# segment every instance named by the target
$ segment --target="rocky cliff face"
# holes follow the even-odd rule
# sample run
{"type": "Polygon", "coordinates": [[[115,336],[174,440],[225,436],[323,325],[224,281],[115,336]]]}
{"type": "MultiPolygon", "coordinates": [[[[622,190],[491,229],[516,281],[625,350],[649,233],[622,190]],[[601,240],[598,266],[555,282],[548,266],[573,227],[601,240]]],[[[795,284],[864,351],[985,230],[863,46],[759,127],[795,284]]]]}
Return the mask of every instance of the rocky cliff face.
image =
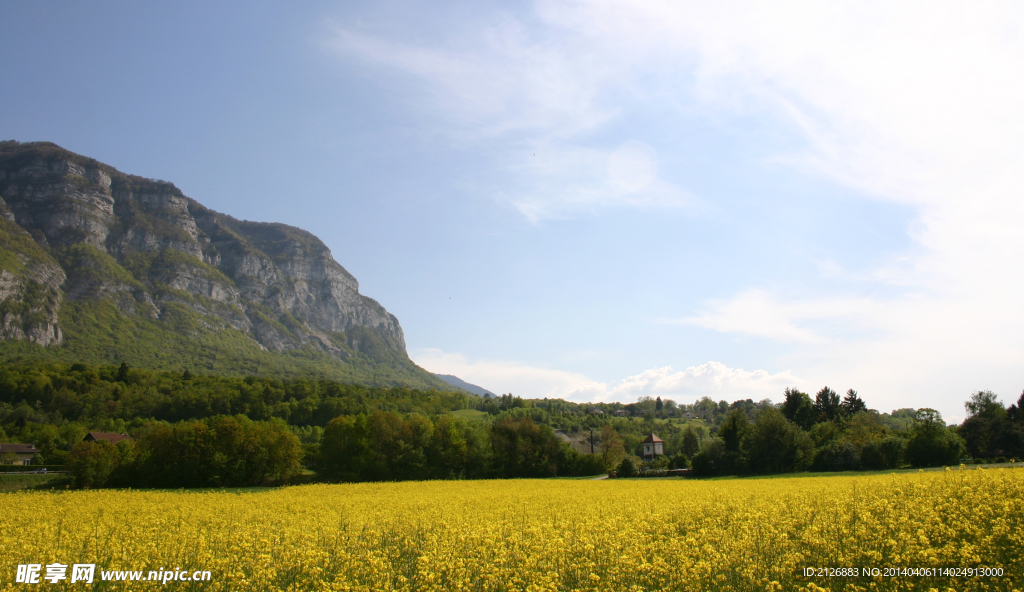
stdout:
{"type": "Polygon", "coordinates": [[[374,300],[358,293],[358,281],[333,259],[327,247],[314,235],[288,225],[242,221],[209,209],[182,194],[173,184],[132,176],[49,143],[21,143],[10,141],[0,144],[0,340],[27,340],[44,346],[60,345],[66,338],[61,326],[62,308],[74,303],[105,302],[113,304],[121,314],[158,322],[170,314],[189,314],[194,332],[236,330],[267,352],[317,351],[342,361],[359,354],[407,359],[403,334],[398,320],[374,300]]]}

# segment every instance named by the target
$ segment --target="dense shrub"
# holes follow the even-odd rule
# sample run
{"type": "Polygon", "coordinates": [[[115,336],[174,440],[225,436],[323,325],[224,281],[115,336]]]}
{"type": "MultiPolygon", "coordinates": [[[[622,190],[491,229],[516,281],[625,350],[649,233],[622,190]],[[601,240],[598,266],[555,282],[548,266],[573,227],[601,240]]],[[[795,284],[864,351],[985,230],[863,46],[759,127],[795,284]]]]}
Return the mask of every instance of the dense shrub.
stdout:
{"type": "Polygon", "coordinates": [[[888,436],[882,439],[867,442],[861,451],[861,461],[863,468],[875,470],[898,468],[904,461],[906,442],[904,438],[897,436],[888,436]]]}
{"type": "Polygon", "coordinates": [[[692,469],[695,476],[711,476],[719,473],[725,452],[725,447],[723,441],[717,438],[709,438],[704,440],[701,451],[694,456],[691,462],[692,469]]]}
{"type": "Polygon", "coordinates": [[[774,473],[805,470],[810,466],[814,453],[813,443],[807,433],[790,421],[778,410],[773,407],[762,410],[750,431],[748,449],[749,464],[752,471],[760,473],[774,473]]]}
{"type": "Polygon", "coordinates": [[[817,450],[811,467],[812,471],[842,471],[857,470],[861,468],[861,451],[852,443],[846,440],[840,440],[832,442],[817,450]]]}
{"type": "Polygon", "coordinates": [[[627,456],[622,460],[617,469],[616,476],[620,478],[626,478],[635,477],[639,472],[637,464],[632,457],[627,456]]]}

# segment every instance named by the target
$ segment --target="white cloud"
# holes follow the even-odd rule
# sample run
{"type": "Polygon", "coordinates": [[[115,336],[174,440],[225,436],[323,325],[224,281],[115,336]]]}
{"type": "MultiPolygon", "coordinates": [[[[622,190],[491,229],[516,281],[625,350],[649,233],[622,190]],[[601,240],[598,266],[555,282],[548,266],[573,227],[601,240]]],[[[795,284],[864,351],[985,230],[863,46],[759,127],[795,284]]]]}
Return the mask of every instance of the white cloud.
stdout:
{"type": "Polygon", "coordinates": [[[477,360],[471,361],[461,354],[445,352],[431,348],[413,352],[411,356],[415,363],[433,373],[454,375],[470,383],[499,394],[510,393],[526,398],[561,397],[570,392],[595,384],[592,380],[580,374],[538,367],[510,361],[477,360]]]}
{"type": "Polygon", "coordinates": [[[585,385],[567,394],[565,398],[574,400],[609,401],[632,402],[643,396],[658,397],[688,403],[707,395],[714,399],[731,401],[747,398],[758,400],[769,398],[780,400],[785,387],[800,387],[804,382],[787,371],[771,374],[764,370],[749,371],[730,368],[719,362],[711,361],[701,365],[690,367],[682,371],[674,371],[672,367],[653,368],[609,385],[604,383],[585,385]]]}
{"type": "Polygon", "coordinates": [[[751,290],[727,301],[710,301],[711,309],[696,316],[679,319],[664,319],[660,322],[667,324],[691,324],[723,332],[734,332],[769,338],[783,342],[793,342],[816,343],[822,341],[822,337],[811,330],[797,326],[799,307],[790,306],[780,306],[772,300],[769,294],[762,290],[751,290]]]}
{"type": "MultiPolygon", "coordinates": [[[[937,407],[949,414],[970,391],[983,387],[1010,393],[1020,389],[1020,368],[1024,360],[1024,256],[1024,93],[1024,5],[1008,2],[678,2],[667,0],[540,0],[530,27],[505,17],[460,48],[415,47],[338,30],[332,46],[343,54],[388,64],[423,80],[434,95],[434,109],[447,111],[452,127],[477,135],[506,136],[523,153],[544,152],[545,158],[508,167],[503,199],[534,221],[607,207],[678,207],[689,199],[685,192],[649,175],[652,166],[634,153],[627,174],[607,174],[614,152],[582,139],[608,127],[624,106],[695,104],[711,119],[756,116],[802,135],[806,146],[767,155],[768,162],[849,186],[868,198],[909,205],[916,215],[907,230],[914,246],[853,277],[833,265],[820,285],[803,278],[780,277],[776,283],[750,286],[672,322],[786,342],[786,364],[808,380],[855,382],[896,402],[937,407]]],[[[835,228],[822,240],[859,240],[835,228]]]]}
{"type": "Polygon", "coordinates": [[[432,372],[453,375],[494,392],[503,393],[509,392],[528,398],[559,398],[581,402],[614,401],[633,402],[643,396],[660,397],[686,403],[707,396],[720,400],[779,398],[786,387],[801,386],[804,382],[787,371],[771,374],[764,370],[749,371],[730,368],[721,363],[713,361],[681,371],[674,371],[671,366],[650,369],[611,383],[597,381],[580,374],[531,366],[515,362],[479,360],[471,361],[461,354],[447,353],[437,349],[426,349],[414,353],[413,359],[419,365],[432,372]]]}
{"type": "Polygon", "coordinates": [[[762,113],[804,135],[806,149],[774,155],[773,161],[811,174],[824,175],[876,199],[911,205],[918,215],[908,230],[916,245],[846,286],[835,280],[826,286],[790,283],[785,290],[751,286],[727,300],[708,302],[707,310],[679,321],[725,332],[751,334],[798,346],[788,356],[802,376],[824,381],[854,380],[896,402],[956,409],[971,390],[990,387],[1012,392],[1020,388],[1019,368],[1024,360],[1024,320],[1018,300],[1024,289],[1024,199],[1024,47],[1024,6],[1006,2],[955,3],[817,2],[707,3],[591,1],[542,3],[548,18],[636,59],[671,60],[692,65],[697,97],[713,115],[762,113]]]}

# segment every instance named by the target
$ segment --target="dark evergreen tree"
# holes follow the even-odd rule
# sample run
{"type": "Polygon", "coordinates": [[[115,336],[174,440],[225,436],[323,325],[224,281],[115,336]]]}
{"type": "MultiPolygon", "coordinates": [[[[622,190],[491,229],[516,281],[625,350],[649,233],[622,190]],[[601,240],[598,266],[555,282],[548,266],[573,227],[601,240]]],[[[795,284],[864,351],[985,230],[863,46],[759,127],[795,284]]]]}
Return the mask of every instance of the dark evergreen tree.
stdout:
{"type": "Polygon", "coordinates": [[[814,410],[817,416],[816,421],[828,421],[834,419],[840,413],[840,398],[838,394],[825,385],[816,395],[814,406],[814,410]]]}
{"type": "Polygon", "coordinates": [[[855,390],[849,389],[841,404],[841,410],[843,414],[848,417],[853,415],[859,412],[867,410],[867,404],[860,398],[855,390]]]}
{"type": "Polygon", "coordinates": [[[1024,393],[1023,391],[1017,402],[1009,407],[1007,411],[1009,420],[1015,422],[1024,423],[1024,393]]]}
{"type": "Polygon", "coordinates": [[[682,439],[681,452],[689,458],[693,458],[700,450],[700,440],[698,435],[692,426],[688,425],[686,429],[683,433],[682,439]]]}
{"type": "Polygon", "coordinates": [[[750,423],[746,415],[741,410],[732,410],[718,429],[718,435],[723,441],[726,452],[741,452],[743,441],[750,429],[750,423]]]}
{"type": "Polygon", "coordinates": [[[794,388],[787,388],[784,393],[785,397],[781,410],[785,417],[805,430],[811,429],[815,421],[815,413],[814,404],[808,394],[802,392],[794,388]]]}
{"type": "Polygon", "coordinates": [[[750,432],[750,422],[744,412],[736,408],[730,412],[719,428],[718,435],[724,445],[724,451],[718,464],[718,471],[727,474],[745,473],[748,469],[746,450],[746,441],[750,432]]]}

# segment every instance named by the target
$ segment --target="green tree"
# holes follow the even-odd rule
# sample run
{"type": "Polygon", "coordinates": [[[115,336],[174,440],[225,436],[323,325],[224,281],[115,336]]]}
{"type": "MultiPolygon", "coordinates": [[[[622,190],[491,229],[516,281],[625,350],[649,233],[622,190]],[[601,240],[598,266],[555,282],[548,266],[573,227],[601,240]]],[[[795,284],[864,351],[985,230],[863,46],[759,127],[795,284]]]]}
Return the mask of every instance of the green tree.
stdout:
{"type": "Polygon", "coordinates": [[[68,470],[73,479],[75,487],[86,489],[105,486],[115,470],[121,466],[121,451],[115,446],[109,442],[103,440],[94,442],[81,442],[72,449],[67,464],[68,470]]]}
{"type": "Polygon", "coordinates": [[[635,477],[639,471],[637,464],[632,456],[626,456],[617,467],[616,476],[620,478],[626,478],[635,477]]]}
{"type": "Polygon", "coordinates": [[[946,427],[939,412],[933,409],[923,408],[918,410],[911,436],[907,443],[906,452],[906,458],[914,467],[927,467],[957,464],[967,449],[961,437],[946,427]]]}
{"type": "Polygon", "coordinates": [[[601,443],[602,449],[601,456],[606,468],[611,468],[616,466],[625,455],[624,443],[622,438],[611,424],[605,424],[601,429],[601,443]]]}
{"type": "Polygon", "coordinates": [[[888,431],[882,422],[877,412],[871,411],[862,411],[849,418],[846,424],[844,437],[850,441],[859,448],[864,446],[869,442],[881,439],[885,437],[888,431]]]}
{"type": "Polygon", "coordinates": [[[794,388],[787,388],[784,393],[785,399],[782,405],[782,411],[786,418],[799,426],[803,429],[808,430],[814,425],[816,416],[815,412],[814,405],[808,394],[801,392],[794,388]]]}
{"type": "Polygon", "coordinates": [[[856,391],[852,389],[849,389],[840,405],[842,414],[848,417],[867,410],[866,403],[861,399],[856,391]]]}
{"type": "Polygon", "coordinates": [[[706,438],[701,445],[701,451],[691,459],[691,464],[694,475],[699,476],[710,476],[718,474],[720,470],[720,466],[725,455],[725,447],[723,441],[719,438],[706,438]]]}
{"type": "Polygon", "coordinates": [[[698,414],[703,415],[709,414],[718,411],[719,405],[709,398],[710,397],[705,396],[694,404],[694,409],[698,414]]]}
{"type": "Polygon", "coordinates": [[[748,450],[749,465],[754,472],[767,473],[774,473],[805,470],[810,466],[814,450],[813,443],[807,433],[790,421],[778,410],[772,407],[762,410],[750,431],[748,450]]]}
{"type": "Polygon", "coordinates": [[[1023,391],[1017,402],[1009,407],[1007,411],[1008,419],[1013,422],[1024,423],[1024,393],[1023,391]]]}
{"type": "Polygon", "coordinates": [[[438,417],[435,421],[429,455],[431,466],[430,476],[447,479],[461,477],[466,475],[466,466],[470,453],[470,444],[464,432],[464,422],[450,415],[446,414],[438,417]]]}
{"type": "Polygon", "coordinates": [[[669,460],[668,467],[670,469],[685,469],[690,467],[690,457],[684,453],[680,452],[669,460]]]}
{"type": "Polygon", "coordinates": [[[423,480],[429,478],[429,469],[426,456],[432,442],[434,429],[432,422],[421,414],[411,414],[404,419],[394,412],[376,412],[371,417],[371,434],[385,451],[391,473],[387,478],[397,480],[423,480]]]}
{"type": "Polygon", "coordinates": [[[681,452],[689,458],[693,458],[700,450],[700,439],[696,431],[690,424],[683,432],[682,439],[681,452]]]}
{"type": "Polygon", "coordinates": [[[748,463],[746,441],[750,432],[750,423],[745,413],[739,409],[733,409],[726,417],[719,428],[718,435],[724,445],[724,453],[717,463],[718,472],[729,474],[741,473],[747,471],[748,463]]]}
{"type": "Polygon", "coordinates": [[[507,478],[526,477],[543,477],[556,476],[564,455],[560,441],[549,426],[536,424],[530,417],[504,418],[492,426],[492,441],[496,468],[499,476],[507,478]]]}
{"type": "Polygon", "coordinates": [[[898,468],[903,462],[906,446],[906,439],[895,435],[891,435],[883,438],[866,442],[861,451],[861,462],[864,469],[875,470],[898,468]]]}
{"type": "Polygon", "coordinates": [[[993,419],[1006,417],[1006,410],[1002,402],[998,400],[998,396],[991,391],[979,391],[972,394],[964,406],[970,417],[980,417],[993,419]]]}
{"type": "Polygon", "coordinates": [[[833,419],[840,413],[840,399],[838,394],[825,385],[816,395],[814,405],[814,409],[817,416],[816,421],[828,421],[833,419]]]}
{"type": "Polygon", "coordinates": [[[316,464],[328,478],[349,482],[373,480],[375,465],[384,460],[379,457],[379,447],[371,440],[368,418],[364,413],[350,416],[340,416],[330,421],[325,428],[321,439],[320,456],[316,464]]]}
{"type": "Polygon", "coordinates": [[[750,423],[746,415],[740,410],[733,410],[727,416],[719,428],[718,433],[718,437],[722,439],[725,447],[725,451],[738,453],[742,450],[743,442],[749,431],[750,427],[750,423]]]}
{"type": "Polygon", "coordinates": [[[812,471],[844,471],[859,470],[861,466],[862,451],[848,439],[843,438],[831,441],[816,450],[811,467],[812,471]]]}
{"type": "Polygon", "coordinates": [[[1017,456],[1024,452],[1024,430],[1011,419],[1011,409],[1015,418],[1017,416],[1016,407],[1012,406],[1010,411],[1006,409],[995,393],[988,391],[978,391],[964,404],[969,416],[958,429],[957,433],[964,439],[969,454],[977,458],[990,458],[1000,456],[1017,456]]]}
{"type": "Polygon", "coordinates": [[[138,436],[138,456],[133,464],[131,481],[135,486],[152,487],[225,487],[261,485],[286,480],[299,472],[302,444],[282,420],[255,422],[244,416],[212,416],[199,421],[185,421],[174,424],[156,424],[138,436]]]}
{"type": "Polygon", "coordinates": [[[120,364],[117,375],[117,381],[127,384],[129,376],[129,372],[130,368],[126,362],[122,361],[120,364]]]}

